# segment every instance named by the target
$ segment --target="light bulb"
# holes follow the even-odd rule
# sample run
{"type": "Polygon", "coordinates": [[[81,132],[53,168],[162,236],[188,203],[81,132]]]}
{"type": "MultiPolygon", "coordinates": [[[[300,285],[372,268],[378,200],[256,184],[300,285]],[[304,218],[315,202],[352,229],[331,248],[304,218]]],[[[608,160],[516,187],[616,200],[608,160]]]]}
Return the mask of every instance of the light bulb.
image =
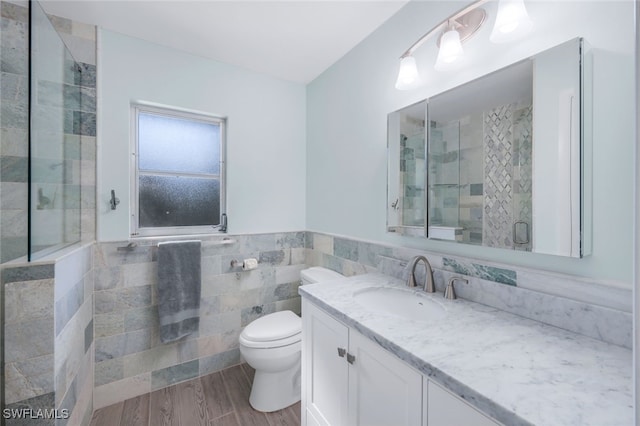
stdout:
{"type": "Polygon", "coordinates": [[[435,66],[435,70],[444,70],[450,67],[450,65],[458,59],[463,56],[464,53],[462,47],[459,33],[454,30],[449,30],[443,34],[440,43],[440,47],[435,66]]]}
{"type": "Polygon", "coordinates": [[[528,34],[533,29],[533,23],[528,15],[524,4],[524,0],[500,0],[495,23],[492,32],[490,36],[490,40],[495,43],[502,43],[516,40],[528,34]]]}
{"type": "Polygon", "coordinates": [[[411,56],[406,56],[401,58],[400,67],[397,80],[395,85],[396,89],[401,90],[407,90],[415,88],[420,86],[422,82],[419,76],[416,63],[415,58],[411,56]]]}

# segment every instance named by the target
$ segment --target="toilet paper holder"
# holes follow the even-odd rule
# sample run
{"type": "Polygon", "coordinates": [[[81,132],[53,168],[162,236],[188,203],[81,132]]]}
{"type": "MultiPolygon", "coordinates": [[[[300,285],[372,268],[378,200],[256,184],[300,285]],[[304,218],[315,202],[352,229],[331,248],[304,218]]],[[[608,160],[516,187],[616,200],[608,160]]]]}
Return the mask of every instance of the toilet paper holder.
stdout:
{"type": "Polygon", "coordinates": [[[251,270],[257,268],[258,263],[259,263],[257,259],[253,258],[249,258],[241,261],[236,259],[231,260],[230,264],[232,269],[233,268],[240,267],[244,270],[251,270]]]}

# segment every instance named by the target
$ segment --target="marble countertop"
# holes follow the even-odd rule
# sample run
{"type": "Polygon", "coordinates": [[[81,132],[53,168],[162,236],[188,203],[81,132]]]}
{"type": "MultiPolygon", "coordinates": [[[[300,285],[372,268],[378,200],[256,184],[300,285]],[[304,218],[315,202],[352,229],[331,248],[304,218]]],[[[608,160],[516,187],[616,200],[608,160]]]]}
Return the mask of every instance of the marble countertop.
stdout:
{"type": "Polygon", "coordinates": [[[463,300],[445,300],[441,293],[428,294],[407,288],[401,280],[378,274],[365,274],[323,283],[306,285],[299,288],[300,294],[338,319],[379,344],[424,374],[463,398],[483,412],[506,425],[611,426],[634,425],[633,406],[632,351],[537,322],[483,305],[463,300]],[[369,311],[354,300],[354,293],[369,287],[393,287],[418,292],[442,305],[447,312],[446,318],[436,322],[411,321],[379,312],[369,311]]]}

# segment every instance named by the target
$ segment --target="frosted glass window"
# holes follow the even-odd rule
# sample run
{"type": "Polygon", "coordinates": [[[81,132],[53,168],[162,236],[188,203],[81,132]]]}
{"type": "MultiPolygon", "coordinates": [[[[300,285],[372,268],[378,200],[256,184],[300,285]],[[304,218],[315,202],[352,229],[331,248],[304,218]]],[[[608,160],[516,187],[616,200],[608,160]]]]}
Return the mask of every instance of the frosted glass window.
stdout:
{"type": "Polygon", "coordinates": [[[216,180],[182,177],[158,176],[141,176],[139,192],[140,200],[140,227],[198,226],[218,224],[220,215],[218,199],[220,195],[220,182],[216,180]]]}
{"type": "Polygon", "coordinates": [[[224,133],[225,119],[141,105],[133,105],[133,121],[134,156],[136,167],[133,198],[134,212],[132,216],[132,236],[163,235],[197,233],[226,230],[222,218],[224,214],[224,133]]]}
{"type": "Polygon", "coordinates": [[[219,174],[220,148],[218,141],[220,137],[220,125],[216,123],[211,123],[140,112],[138,120],[139,155],[139,169],[144,170],[173,171],[177,172],[219,174]]]}

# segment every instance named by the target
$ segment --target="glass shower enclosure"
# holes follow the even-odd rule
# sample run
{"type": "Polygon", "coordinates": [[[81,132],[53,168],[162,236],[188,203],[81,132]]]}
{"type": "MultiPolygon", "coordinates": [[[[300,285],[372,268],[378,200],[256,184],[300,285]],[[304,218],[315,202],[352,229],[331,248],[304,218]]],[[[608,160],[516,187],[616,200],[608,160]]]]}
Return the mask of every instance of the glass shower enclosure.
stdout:
{"type": "Polygon", "coordinates": [[[83,102],[84,94],[81,82],[83,77],[82,68],[69,51],[38,2],[31,2],[30,49],[30,104],[29,171],[29,241],[28,254],[29,260],[37,259],[81,240],[81,204],[82,200],[81,171],[81,129],[84,124],[85,109],[90,103],[83,102]]]}

